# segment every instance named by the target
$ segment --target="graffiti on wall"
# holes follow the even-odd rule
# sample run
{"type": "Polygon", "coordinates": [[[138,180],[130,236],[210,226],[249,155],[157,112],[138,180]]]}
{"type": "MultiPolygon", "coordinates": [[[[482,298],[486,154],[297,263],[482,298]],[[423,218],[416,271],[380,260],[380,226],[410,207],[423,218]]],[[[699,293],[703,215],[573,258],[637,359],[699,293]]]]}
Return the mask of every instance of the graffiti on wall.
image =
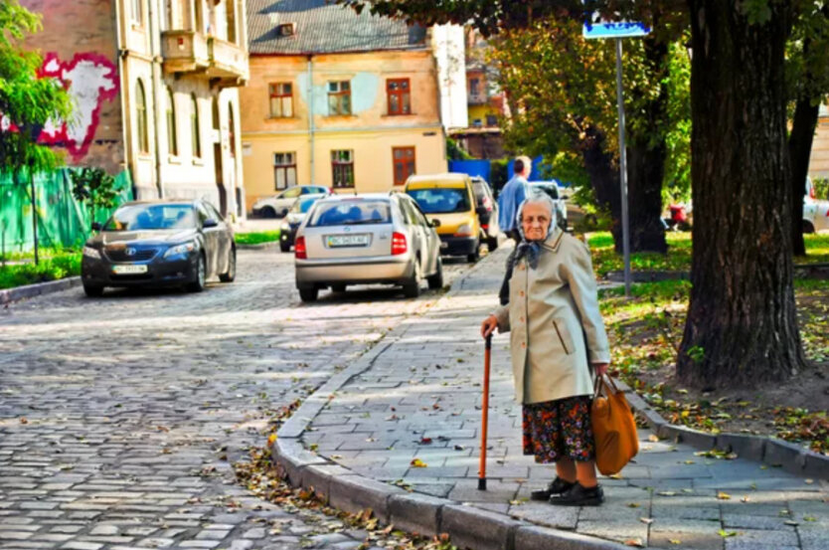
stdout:
{"type": "Polygon", "coordinates": [[[73,102],[72,121],[49,121],[44,127],[39,139],[41,143],[64,146],[76,161],[86,155],[93,140],[99,124],[102,105],[106,101],[112,101],[117,97],[119,86],[116,65],[104,55],[90,52],[77,54],[69,61],[61,61],[57,53],[51,52],[46,55],[40,71],[41,78],[57,78],[67,90],[73,102]]]}

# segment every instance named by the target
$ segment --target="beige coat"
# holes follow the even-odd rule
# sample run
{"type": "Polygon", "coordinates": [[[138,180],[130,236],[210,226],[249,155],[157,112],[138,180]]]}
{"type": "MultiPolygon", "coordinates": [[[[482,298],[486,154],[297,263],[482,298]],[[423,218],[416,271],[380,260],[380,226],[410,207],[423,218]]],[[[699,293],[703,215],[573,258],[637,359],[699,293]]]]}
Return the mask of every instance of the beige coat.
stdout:
{"type": "Polygon", "coordinates": [[[589,249],[584,243],[556,228],[542,246],[537,268],[532,270],[524,257],[516,265],[510,283],[510,303],[494,311],[500,332],[511,332],[511,352],[517,401],[528,404],[593,393],[593,382],[589,363],[606,363],[610,361],[609,347],[603,320],[599,311],[596,286],[589,249]]]}

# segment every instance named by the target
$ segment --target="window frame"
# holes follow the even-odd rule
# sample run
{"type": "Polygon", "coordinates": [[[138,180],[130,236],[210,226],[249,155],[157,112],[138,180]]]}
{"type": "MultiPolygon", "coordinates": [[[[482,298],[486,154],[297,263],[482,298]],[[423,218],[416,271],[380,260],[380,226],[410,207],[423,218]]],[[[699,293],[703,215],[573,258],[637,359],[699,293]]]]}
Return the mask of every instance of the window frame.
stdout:
{"type": "Polygon", "coordinates": [[[200,128],[200,119],[197,98],[195,94],[191,94],[190,98],[191,108],[190,118],[191,126],[191,151],[193,158],[200,159],[202,158],[202,154],[200,128]]]}
{"type": "Polygon", "coordinates": [[[297,185],[297,167],[296,152],[281,151],[273,153],[274,185],[274,191],[284,191],[297,185]],[[287,162],[277,163],[277,155],[290,156],[291,162],[287,162]],[[284,187],[279,187],[279,180],[278,173],[283,172],[283,177],[284,187]],[[289,174],[292,168],[293,172],[293,184],[290,183],[289,174]]]}
{"type": "Polygon", "coordinates": [[[178,146],[177,125],[174,93],[168,85],[166,88],[166,95],[167,103],[165,112],[167,127],[168,153],[171,156],[178,156],[179,152],[178,146]]]}
{"type": "Polygon", "coordinates": [[[332,179],[332,188],[337,189],[352,189],[355,187],[354,168],[354,154],[353,150],[333,150],[332,148],[331,153],[332,179]],[[349,160],[345,161],[337,157],[343,153],[348,153],[349,160]],[[337,182],[343,180],[343,174],[347,183],[343,184],[337,182]]]}
{"type": "Polygon", "coordinates": [[[150,155],[149,144],[149,111],[147,103],[147,98],[145,88],[142,79],[137,78],[135,88],[136,100],[135,104],[136,108],[136,120],[137,142],[139,154],[146,155],[150,155]]]}
{"type": "Polygon", "coordinates": [[[280,82],[272,82],[268,83],[269,111],[270,118],[294,118],[293,101],[293,82],[280,82]],[[274,112],[274,99],[278,100],[279,110],[278,114],[274,112]],[[290,113],[285,115],[285,109],[286,97],[290,113]],[[288,93],[284,92],[285,85],[291,89],[288,93]],[[279,87],[283,87],[281,91],[279,87]]]}
{"type": "Polygon", "coordinates": [[[132,23],[142,28],[144,23],[143,4],[142,0],[131,0],[131,8],[130,12],[131,18],[132,23]]]}
{"type": "Polygon", "coordinates": [[[328,112],[329,116],[351,116],[353,113],[353,107],[351,99],[351,91],[350,80],[327,81],[328,99],[328,112]],[[336,100],[336,107],[332,110],[332,99],[336,100]],[[332,89],[332,85],[336,85],[336,90],[332,89]],[[344,103],[346,103],[348,108],[344,109],[344,103]],[[347,89],[342,89],[345,83],[347,89]]]}
{"type": "Polygon", "coordinates": [[[411,83],[409,78],[389,78],[386,81],[387,110],[388,116],[405,116],[411,114],[411,83]],[[392,109],[392,99],[397,97],[397,109],[392,109]],[[398,89],[394,90],[391,88],[395,84],[399,85],[398,89]]]}
{"type": "Polygon", "coordinates": [[[416,174],[416,146],[400,146],[398,147],[392,147],[393,186],[400,186],[404,185],[409,176],[416,174]],[[402,181],[399,181],[397,175],[398,174],[397,167],[399,163],[403,168],[404,172],[406,172],[406,166],[409,162],[408,156],[398,160],[396,157],[396,151],[411,151],[411,172],[407,173],[403,178],[402,181]]]}

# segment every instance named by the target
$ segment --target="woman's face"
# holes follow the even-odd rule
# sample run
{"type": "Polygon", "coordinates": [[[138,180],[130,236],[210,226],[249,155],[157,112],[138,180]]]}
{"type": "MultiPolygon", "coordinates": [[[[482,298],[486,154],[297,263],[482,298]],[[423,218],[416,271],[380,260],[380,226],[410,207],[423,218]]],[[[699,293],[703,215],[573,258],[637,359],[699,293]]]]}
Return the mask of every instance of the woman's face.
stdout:
{"type": "Polygon", "coordinates": [[[542,203],[527,203],[522,210],[522,225],[525,236],[527,240],[539,240],[546,238],[551,221],[551,214],[548,208],[542,203]]]}

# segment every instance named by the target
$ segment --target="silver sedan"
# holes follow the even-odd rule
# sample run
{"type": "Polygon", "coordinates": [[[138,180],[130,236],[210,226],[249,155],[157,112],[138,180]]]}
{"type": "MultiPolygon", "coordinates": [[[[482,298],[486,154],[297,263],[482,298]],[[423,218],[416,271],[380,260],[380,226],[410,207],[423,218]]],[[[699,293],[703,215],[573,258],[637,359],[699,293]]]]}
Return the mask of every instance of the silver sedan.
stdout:
{"type": "Polygon", "coordinates": [[[296,283],[301,299],[306,302],[317,300],[319,289],[330,288],[336,292],[343,292],[347,285],[374,283],[400,285],[407,297],[417,297],[420,292],[421,280],[426,279],[430,288],[437,289],[443,287],[443,274],[440,253],[440,241],[434,228],[439,222],[429,222],[413,200],[403,193],[332,196],[317,201],[298,230],[295,242],[295,261],[296,283]]]}

